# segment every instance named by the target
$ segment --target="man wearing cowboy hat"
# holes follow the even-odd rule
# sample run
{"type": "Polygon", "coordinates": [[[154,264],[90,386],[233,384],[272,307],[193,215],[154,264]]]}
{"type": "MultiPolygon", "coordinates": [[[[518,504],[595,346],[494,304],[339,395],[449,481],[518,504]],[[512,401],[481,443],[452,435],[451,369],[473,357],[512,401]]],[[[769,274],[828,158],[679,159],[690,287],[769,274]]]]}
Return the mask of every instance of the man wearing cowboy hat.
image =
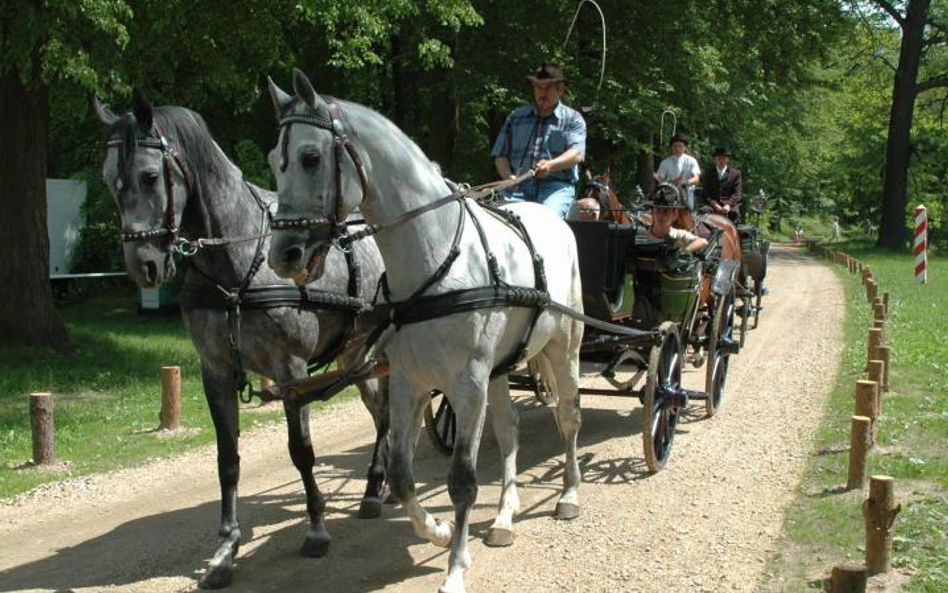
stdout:
{"type": "Polygon", "coordinates": [[[498,136],[491,152],[495,167],[502,179],[512,179],[531,169],[535,170],[535,177],[508,191],[508,199],[515,201],[532,201],[541,203],[556,212],[561,218],[565,217],[575,197],[575,185],[578,180],[578,164],[584,160],[586,137],[586,124],[579,112],[568,107],[560,101],[566,90],[566,80],[560,67],[556,64],[544,63],[527,79],[532,83],[534,103],[517,108],[509,115],[498,136]]]}
{"type": "Polygon", "coordinates": [[[726,147],[719,147],[714,150],[715,168],[710,170],[706,170],[702,177],[702,185],[705,204],[702,208],[702,212],[710,212],[719,214],[727,217],[737,224],[740,220],[740,206],[743,195],[742,184],[742,175],[740,171],[729,166],[730,152],[726,147]]]}
{"type": "Polygon", "coordinates": [[[670,183],[683,191],[688,209],[694,211],[693,187],[700,181],[701,170],[696,159],[686,152],[688,145],[688,136],[682,133],[676,133],[669,141],[671,155],[665,158],[660,164],[658,169],[654,175],[656,180],[660,183],[670,183]]]}

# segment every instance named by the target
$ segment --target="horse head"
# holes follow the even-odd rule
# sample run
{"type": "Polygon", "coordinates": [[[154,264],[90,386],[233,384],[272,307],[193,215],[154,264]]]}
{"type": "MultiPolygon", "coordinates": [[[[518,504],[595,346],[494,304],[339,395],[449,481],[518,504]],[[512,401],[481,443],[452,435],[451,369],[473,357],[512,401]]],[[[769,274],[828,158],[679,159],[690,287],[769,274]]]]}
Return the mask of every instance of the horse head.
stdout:
{"type": "Polygon", "coordinates": [[[273,223],[274,234],[269,255],[269,264],[280,276],[291,278],[301,285],[318,278],[324,273],[326,257],[330,247],[343,231],[345,218],[360,205],[365,196],[367,183],[361,159],[349,140],[349,132],[340,107],[320,97],[304,73],[294,68],[293,73],[294,96],[284,92],[269,78],[269,91],[280,127],[280,137],[277,145],[269,154],[268,160],[276,179],[278,194],[278,211],[273,223]]]}
{"type": "Polygon", "coordinates": [[[175,138],[164,135],[162,127],[156,120],[156,113],[142,92],[135,89],[132,110],[120,117],[96,97],[92,98],[94,109],[99,119],[106,127],[107,147],[103,170],[103,177],[119,209],[121,221],[124,257],[128,274],[141,287],[157,287],[175,274],[175,266],[172,256],[178,237],[178,228],[184,213],[190,181],[189,175],[175,147],[175,138]]]}

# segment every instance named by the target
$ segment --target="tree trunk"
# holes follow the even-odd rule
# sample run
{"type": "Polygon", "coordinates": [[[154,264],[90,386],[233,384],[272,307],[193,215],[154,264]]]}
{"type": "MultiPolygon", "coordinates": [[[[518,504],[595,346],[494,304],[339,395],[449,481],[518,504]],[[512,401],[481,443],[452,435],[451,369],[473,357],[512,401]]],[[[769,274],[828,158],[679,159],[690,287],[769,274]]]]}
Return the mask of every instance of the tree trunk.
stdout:
{"type": "Polygon", "coordinates": [[[393,113],[392,121],[401,129],[407,132],[406,128],[408,99],[405,87],[404,74],[404,66],[402,36],[397,34],[392,37],[391,44],[392,57],[393,113]]]}
{"type": "MultiPolygon", "coordinates": [[[[429,132],[429,156],[442,168],[442,174],[450,178],[457,174],[454,168],[454,161],[460,122],[460,108],[455,71],[451,70],[439,70],[433,73],[436,80],[432,97],[432,104],[429,113],[430,117],[428,126],[429,132]]],[[[453,55],[457,60],[457,34],[454,34],[449,43],[453,55]]]]}
{"type": "Polygon", "coordinates": [[[910,137],[916,97],[916,87],[926,22],[931,0],[909,0],[905,13],[899,59],[894,81],[886,151],[886,162],[883,181],[882,212],[879,230],[878,245],[892,249],[904,249],[906,245],[905,211],[907,200],[907,185],[910,156],[910,137]]]}
{"type": "Polygon", "coordinates": [[[636,156],[636,182],[647,194],[654,188],[655,184],[653,174],[655,170],[654,158],[650,148],[653,146],[653,134],[649,132],[644,132],[638,135],[638,139],[643,146],[650,147],[639,152],[636,156]]]}
{"type": "Polygon", "coordinates": [[[48,87],[39,81],[39,75],[33,76],[34,83],[28,87],[22,83],[17,69],[13,68],[0,78],[0,157],[0,209],[4,214],[0,232],[0,250],[5,260],[0,269],[0,334],[11,342],[60,347],[66,343],[67,337],[64,325],[55,310],[49,278],[49,243],[47,231],[47,207],[45,185],[49,106],[48,87]]]}

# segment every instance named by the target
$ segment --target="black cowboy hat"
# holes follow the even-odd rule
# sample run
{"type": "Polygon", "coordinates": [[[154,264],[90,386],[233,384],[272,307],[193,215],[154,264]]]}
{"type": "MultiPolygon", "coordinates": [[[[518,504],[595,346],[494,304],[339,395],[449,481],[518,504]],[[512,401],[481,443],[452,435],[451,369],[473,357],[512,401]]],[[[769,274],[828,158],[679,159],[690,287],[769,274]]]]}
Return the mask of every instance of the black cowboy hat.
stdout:
{"type": "Polygon", "coordinates": [[[675,133],[669,141],[669,146],[675,142],[681,142],[687,146],[688,146],[689,142],[688,136],[683,133],[675,133]]]}
{"type": "Polygon", "coordinates": [[[652,193],[650,197],[651,204],[655,208],[682,208],[687,207],[683,194],[678,188],[673,185],[667,183],[663,183],[657,187],[652,193]]]}
{"type": "Polygon", "coordinates": [[[731,157],[732,155],[731,151],[725,147],[716,147],[713,152],[713,157],[722,156],[731,157]]]}
{"type": "Polygon", "coordinates": [[[566,80],[559,65],[552,63],[543,63],[535,70],[534,74],[526,76],[533,83],[561,82],[565,83],[566,80]]]}

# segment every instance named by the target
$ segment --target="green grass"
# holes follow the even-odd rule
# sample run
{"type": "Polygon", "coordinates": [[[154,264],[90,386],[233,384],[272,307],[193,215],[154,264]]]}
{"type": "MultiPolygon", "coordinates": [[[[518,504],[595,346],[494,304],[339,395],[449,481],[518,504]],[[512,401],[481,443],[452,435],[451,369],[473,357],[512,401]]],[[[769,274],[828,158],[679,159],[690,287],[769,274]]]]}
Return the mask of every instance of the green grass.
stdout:
{"type": "MultiPolygon", "coordinates": [[[[912,574],[902,591],[931,593],[948,591],[948,373],[948,349],[946,313],[948,309],[948,261],[938,258],[929,261],[929,285],[914,285],[912,256],[875,251],[865,244],[850,242],[837,247],[871,266],[881,288],[890,292],[890,308],[886,342],[893,348],[890,394],[884,396],[877,447],[870,452],[869,474],[886,474],[896,478],[896,498],[904,507],[895,524],[894,565],[912,574]]],[[[842,561],[864,561],[864,533],[861,506],[866,494],[860,491],[840,493],[838,488],[845,485],[848,460],[848,442],[855,380],[865,378],[867,329],[871,326],[871,314],[859,279],[835,265],[844,283],[848,305],[844,328],[845,346],[833,391],[827,403],[825,417],[817,435],[814,451],[794,501],[787,510],[779,554],[771,561],[764,591],[805,591],[815,579],[826,576],[833,565],[842,561]]]]}
{"type": "MultiPolygon", "coordinates": [[[[63,353],[44,349],[0,348],[0,499],[24,492],[42,483],[136,464],[151,458],[166,457],[214,441],[214,433],[201,386],[199,361],[179,315],[145,316],[137,314],[134,292],[124,288],[61,306],[59,310],[67,325],[72,342],[63,353]],[[54,394],[57,458],[66,464],[66,472],[52,473],[27,467],[32,454],[28,393],[45,390],[54,394]],[[155,435],[160,407],[160,366],[179,365],[182,370],[182,425],[190,430],[172,438],[159,438],[155,435]]],[[[282,417],[282,411],[242,415],[242,429],[282,417]]]]}

